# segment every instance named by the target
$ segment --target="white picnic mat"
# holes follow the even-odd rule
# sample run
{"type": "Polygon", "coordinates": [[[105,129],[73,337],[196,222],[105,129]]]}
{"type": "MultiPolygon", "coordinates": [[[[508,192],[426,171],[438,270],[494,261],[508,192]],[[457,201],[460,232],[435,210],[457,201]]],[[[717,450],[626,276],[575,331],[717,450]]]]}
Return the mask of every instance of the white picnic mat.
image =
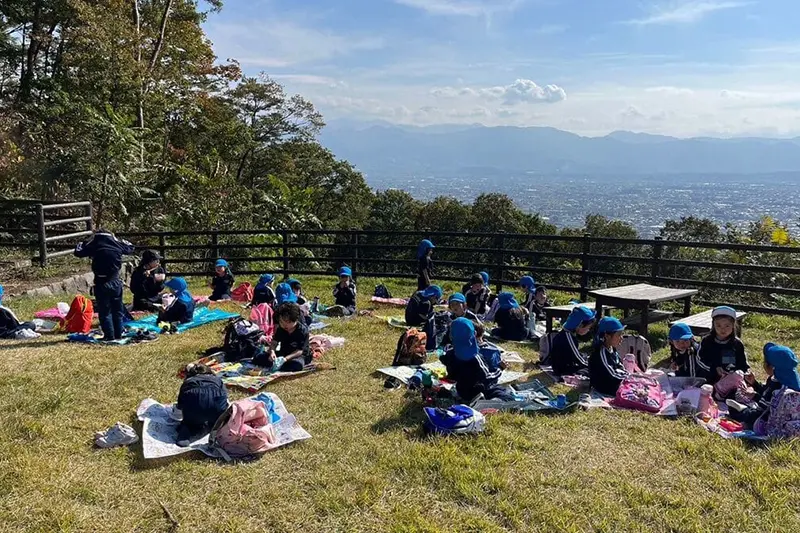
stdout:
{"type": "MultiPolygon", "coordinates": [[[[380,373],[394,378],[405,384],[408,384],[408,380],[412,377],[419,367],[417,366],[398,366],[382,368],[377,370],[380,373]]],[[[526,377],[528,373],[504,370],[497,383],[503,385],[518,381],[526,377]]],[[[444,371],[445,367],[440,361],[422,364],[422,368],[434,371],[444,371]]],[[[453,385],[444,383],[443,386],[449,390],[453,385]]]]}

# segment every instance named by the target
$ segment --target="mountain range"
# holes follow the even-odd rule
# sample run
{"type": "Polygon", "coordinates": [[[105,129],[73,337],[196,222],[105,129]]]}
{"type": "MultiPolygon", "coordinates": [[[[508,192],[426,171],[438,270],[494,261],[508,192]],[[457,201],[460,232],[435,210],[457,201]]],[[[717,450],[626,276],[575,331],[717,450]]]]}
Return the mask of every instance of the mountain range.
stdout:
{"type": "Polygon", "coordinates": [[[493,175],[558,173],[571,174],[624,174],[637,175],[660,174],[759,174],[800,171],[800,137],[791,139],[698,137],[685,139],[625,131],[617,131],[602,137],[586,137],[549,127],[489,127],[481,125],[441,125],[420,127],[341,120],[332,122],[323,131],[319,140],[339,157],[346,159],[370,177],[421,176],[493,175]]]}

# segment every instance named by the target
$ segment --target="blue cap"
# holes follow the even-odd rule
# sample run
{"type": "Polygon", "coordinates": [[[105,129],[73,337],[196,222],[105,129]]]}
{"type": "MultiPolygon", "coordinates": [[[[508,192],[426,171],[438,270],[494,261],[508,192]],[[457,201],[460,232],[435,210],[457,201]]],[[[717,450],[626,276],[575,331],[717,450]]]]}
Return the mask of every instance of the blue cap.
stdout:
{"type": "Polygon", "coordinates": [[[579,327],[581,323],[593,320],[596,315],[594,311],[588,307],[582,305],[574,308],[568,317],[563,326],[565,330],[574,331],[579,327]]]}
{"type": "Polygon", "coordinates": [[[498,295],[499,308],[506,310],[517,308],[519,307],[519,305],[515,298],[513,294],[509,292],[503,292],[498,295]]]}
{"type": "Polygon", "coordinates": [[[611,317],[605,317],[600,320],[598,327],[598,333],[601,335],[608,333],[613,333],[625,330],[624,326],[617,318],[611,317]]]}
{"type": "Polygon", "coordinates": [[[278,305],[289,302],[290,303],[297,303],[297,297],[292,288],[288,283],[280,283],[276,288],[276,297],[278,305]]]}
{"type": "Polygon", "coordinates": [[[713,309],[712,314],[712,318],[723,317],[727,317],[732,318],[735,322],[736,318],[736,313],[735,309],[729,306],[720,306],[713,309]]]}
{"type": "Polygon", "coordinates": [[[519,284],[521,288],[527,289],[534,288],[535,286],[535,280],[530,276],[524,276],[519,280],[519,284]]]}
{"type": "Polygon", "coordinates": [[[479,353],[479,349],[475,335],[475,331],[473,323],[469,320],[462,317],[454,320],[450,326],[450,336],[454,349],[456,358],[463,361],[467,361],[476,357],[479,353]]]}
{"type": "Polygon", "coordinates": [[[457,302],[459,303],[466,304],[466,297],[461,293],[455,293],[449,297],[448,302],[449,303],[457,302]]]}
{"type": "Polygon", "coordinates": [[[443,295],[443,290],[437,285],[432,285],[421,291],[420,291],[424,298],[435,298],[440,301],[443,295]]]}
{"type": "Polygon", "coordinates": [[[436,247],[430,240],[425,239],[419,242],[417,253],[417,258],[420,259],[426,255],[427,251],[436,247]]]}
{"type": "Polygon", "coordinates": [[[273,282],[274,280],[274,275],[267,273],[266,274],[262,274],[259,279],[259,285],[265,285],[273,282]]]}
{"type": "Polygon", "coordinates": [[[215,267],[220,267],[229,268],[229,266],[228,262],[224,259],[218,259],[215,264],[215,267]]]}
{"type": "Polygon", "coordinates": [[[689,325],[681,322],[677,322],[670,328],[669,335],[669,340],[673,341],[684,340],[691,340],[694,336],[689,325]]]}
{"type": "Polygon", "coordinates": [[[286,285],[287,284],[293,289],[296,287],[301,287],[302,285],[300,281],[294,278],[290,278],[285,281],[286,285]]]}
{"type": "Polygon", "coordinates": [[[350,277],[352,277],[352,271],[350,267],[344,266],[339,269],[338,273],[339,277],[345,276],[350,277]]]}
{"type": "Polygon", "coordinates": [[[797,371],[798,361],[797,357],[790,348],[772,343],[767,343],[764,347],[763,351],[765,360],[774,370],[774,376],[780,384],[796,391],[800,391],[800,376],[797,371]]]}
{"type": "Polygon", "coordinates": [[[479,273],[482,278],[485,285],[488,285],[490,278],[488,273],[484,271],[480,272],[479,273]]]}
{"type": "Polygon", "coordinates": [[[187,283],[184,278],[176,277],[177,278],[172,278],[165,282],[165,286],[171,289],[177,293],[181,292],[186,291],[188,287],[187,283]]]}

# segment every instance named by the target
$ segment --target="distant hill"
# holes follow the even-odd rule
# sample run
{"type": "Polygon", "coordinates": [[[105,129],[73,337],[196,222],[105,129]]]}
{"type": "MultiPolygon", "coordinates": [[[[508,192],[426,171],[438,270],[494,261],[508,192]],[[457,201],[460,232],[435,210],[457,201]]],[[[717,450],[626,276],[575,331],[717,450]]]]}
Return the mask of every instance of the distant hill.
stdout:
{"type": "Polygon", "coordinates": [[[414,175],[434,175],[451,176],[477,169],[487,173],[560,173],[624,174],[703,173],[752,174],[800,171],[800,139],[735,138],[731,139],[705,138],[680,139],[666,136],[617,131],[603,137],[584,137],[549,127],[487,127],[479,125],[441,125],[425,127],[398,126],[385,123],[359,123],[352,121],[335,121],[323,130],[321,141],[339,157],[346,159],[371,176],[414,175]]]}

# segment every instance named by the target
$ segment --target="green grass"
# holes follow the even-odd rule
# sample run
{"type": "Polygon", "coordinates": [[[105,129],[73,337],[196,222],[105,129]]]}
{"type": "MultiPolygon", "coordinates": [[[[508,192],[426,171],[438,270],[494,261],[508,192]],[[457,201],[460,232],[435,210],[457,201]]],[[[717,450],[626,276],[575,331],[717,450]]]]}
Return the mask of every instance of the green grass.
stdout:
{"type": "MultiPolygon", "coordinates": [[[[170,525],[159,503],[163,503],[180,523],[180,532],[330,531],[467,532],[520,531],[797,531],[800,527],[800,442],[755,447],[740,441],[726,441],[685,420],[668,420],[630,412],[579,412],[566,416],[530,416],[503,414],[490,417],[486,433],[475,437],[427,439],[420,435],[421,408],[417,398],[400,391],[386,391],[372,371],[391,362],[399,332],[374,319],[362,317],[332,326],[326,332],[347,337],[346,346],[325,356],[338,368],[267,388],[278,394],[314,438],[269,453],[256,462],[227,464],[194,455],[161,462],[145,462],[138,447],[103,450],[92,449],[92,434],[120,420],[140,428],[132,412],[144,397],[173,402],[181,383],[175,372],[205,348],[221,343],[220,325],[208,326],[141,346],[106,348],[67,344],[49,335],[32,344],[0,343],[0,531],[170,531],[170,525]]],[[[754,368],[760,369],[760,347],[769,339],[800,348],[800,322],[753,315],[747,319],[743,336],[754,368]]],[[[55,301],[18,300],[9,303],[23,318],[55,301]]],[[[332,280],[309,280],[308,295],[328,295],[332,280]]],[[[360,280],[362,309],[376,280],[360,280]]],[[[662,345],[667,328],[658,325],[651,331],[654,344],[662,345]]],[[[410,285],[389,286],[398,296],[410,292],[410,285]]],[[[532,362],[537,354],[525,349],[521,355],[532,362]]],[[[662,346],[657,359],[667,356],[662,346]]]]}

